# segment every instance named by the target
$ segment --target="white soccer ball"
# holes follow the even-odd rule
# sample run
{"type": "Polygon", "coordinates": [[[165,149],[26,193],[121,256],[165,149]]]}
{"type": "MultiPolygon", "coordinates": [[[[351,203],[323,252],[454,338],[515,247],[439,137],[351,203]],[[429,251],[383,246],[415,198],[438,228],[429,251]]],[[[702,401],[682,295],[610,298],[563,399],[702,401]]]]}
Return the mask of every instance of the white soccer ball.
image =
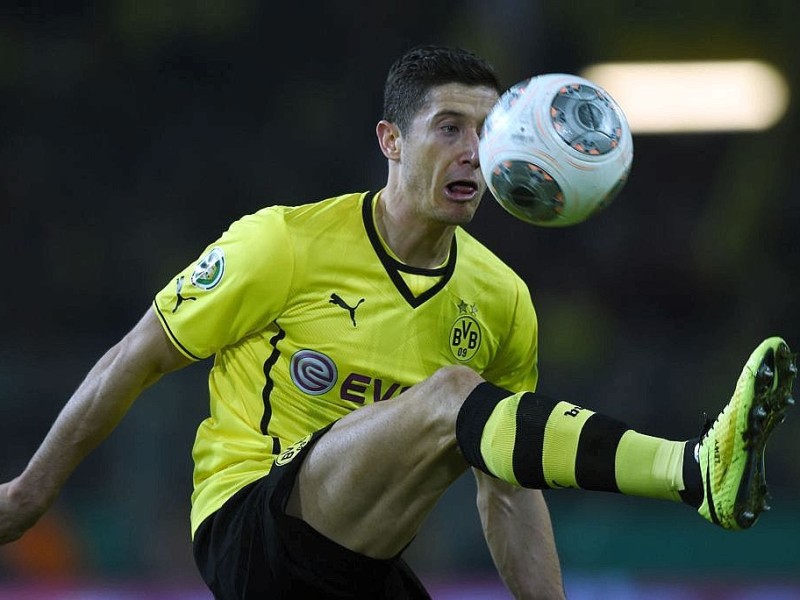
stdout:
{"type": "Polygon", "coordinates": [[[554,73],[529,78],[514,85],[503,94],[488,115],[479,140],[479,157],[482,172],[491,194],[509,213],[531,224],[548,227],[570,226],[584,221],[608,205],[618,194],[627,180],[633,157],[633,143],[630,128],[622,109],[600,86],[577,75],[554,73]]]}

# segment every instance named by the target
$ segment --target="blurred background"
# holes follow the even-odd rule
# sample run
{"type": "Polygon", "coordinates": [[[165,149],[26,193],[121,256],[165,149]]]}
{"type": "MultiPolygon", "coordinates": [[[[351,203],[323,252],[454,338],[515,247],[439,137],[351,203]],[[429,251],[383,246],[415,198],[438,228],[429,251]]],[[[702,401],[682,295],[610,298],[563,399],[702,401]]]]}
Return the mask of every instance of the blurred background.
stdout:
{"type": "MultiPolygon", "coordinates": [[[[776,125],[762,132],[634,136],[635,160],[629,183],[610,207],[587,223],[563,230],[538,229],[515,220],[487,196],[470,230],[520,273],[530,286],[540,319],[540,390],[623,418],[641,432],[683,440],[700,434],[704,412],[713,417],[728,400],[743,363],[763,337],[781,334],[793,348],[800,346],[799,170],[797,166],[800,5],[792,0],[661,2],[627,0],[574,4],[541,0],[453,0],[356,3],[158,0],[3,2],[0,11],[0,243],[5,294],[0,295],[0,481],[19,474],[66,400],[93,363],[137,321],[159,289],[235,219],[269,204],[295,204],[382,186],[387,168],[374,140],[386,70],[400,53],[419,42],[461,45],[490,59],[506,85],[542,72],[577,72],[590,63],[623,60],[759,59],[776,66],[791,86],[789,110],[776,125]]],[[[196,427],[207,414],[206,363],[166,378],[140,398],[116,432],[80,466],[47,516],[22,541],[0,548],[0,598],[210,598],[193,566],[188,524],[192,443],[196,427]]],[[[681,505],[577,491],[547,492],[570,598],[800,598],[800,415],[792,413],[767,448],[773,510],[746,534],[717,531],[681,505]]],[[[471,475],[450,489],[407,554],[437,598],[506,598],[480,534],[471,475]]]]}

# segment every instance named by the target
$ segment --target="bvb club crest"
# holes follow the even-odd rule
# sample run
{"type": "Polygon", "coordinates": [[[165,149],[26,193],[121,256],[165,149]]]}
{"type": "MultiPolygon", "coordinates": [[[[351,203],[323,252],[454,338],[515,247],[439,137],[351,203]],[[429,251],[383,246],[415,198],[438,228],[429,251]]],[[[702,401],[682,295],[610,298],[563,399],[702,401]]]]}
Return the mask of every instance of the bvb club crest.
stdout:
{"type": "Polygon", "coordinates": [[[463,299],[458,305],[459,315],[452,327],[450,333],[450,348],[453,355],[458,361],[465,362],[471,360],[475,355],[480,347],[482,338],[482,333],[480,325],[475,316],[478,311],[476,304],[467,304],[463,299]]]}

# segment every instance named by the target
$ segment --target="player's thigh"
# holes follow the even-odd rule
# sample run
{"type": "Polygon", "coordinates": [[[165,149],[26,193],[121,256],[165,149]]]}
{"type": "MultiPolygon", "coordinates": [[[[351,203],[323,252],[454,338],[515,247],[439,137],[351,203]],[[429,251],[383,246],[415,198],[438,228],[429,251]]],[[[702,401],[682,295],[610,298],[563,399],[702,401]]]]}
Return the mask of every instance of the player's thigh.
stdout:
{"type": "Polygon", "coordinates": [[[455,423],[462,401],[482,380],[476,373],[464,367],[447,367],[394,399],[363,407],[341,419],[316,444],[304,461],[287,508],[288,513],[301,518],[326,536],[355,551],[377,558],[387,558],[396,554],[411,541],[422,522],[441,495],[468,467],[459,453],[455,436],[455,423]]]}
{"type": "Polygon", "coordinates": [[[398,599],[409,600],[429,599],[427,592],[416,576],[398,556],[385,561],[368,557],[343,547],[319,533],[302,520],[286,515],[285,507],[299,469],[308,452],[327,431],[323,430],[296,443],[280,456],[268,475],[239,491],[216,512],[202,523],[194,537],[195,558],[200,572],[217,599],[283,598],[288,597],[329,600],[338,598],[380,600],[398,599]]]}

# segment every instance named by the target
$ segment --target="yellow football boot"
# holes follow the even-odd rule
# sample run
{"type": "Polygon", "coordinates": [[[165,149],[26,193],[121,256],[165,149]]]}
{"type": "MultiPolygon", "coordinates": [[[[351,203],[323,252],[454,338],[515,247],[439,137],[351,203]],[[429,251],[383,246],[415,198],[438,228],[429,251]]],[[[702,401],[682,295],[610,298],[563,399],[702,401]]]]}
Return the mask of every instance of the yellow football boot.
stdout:
{"type": "Polygon", "coordinates": [[[703,435],[698,447],[698,457],[703,483],[704,499],[698,511],[704,518],[727,529],[746,529],[754,524],[762,511],[770,509],[767,503],[769,496],[765,479],[764,454],[766,443],[774,428],[784,420],[786,409],[795,403],[791,396],[793,382],[797,373],[796,356],[781,337],[771,337],[762,342],[751,355],[738,379],[732,399],[703,435]]]}

